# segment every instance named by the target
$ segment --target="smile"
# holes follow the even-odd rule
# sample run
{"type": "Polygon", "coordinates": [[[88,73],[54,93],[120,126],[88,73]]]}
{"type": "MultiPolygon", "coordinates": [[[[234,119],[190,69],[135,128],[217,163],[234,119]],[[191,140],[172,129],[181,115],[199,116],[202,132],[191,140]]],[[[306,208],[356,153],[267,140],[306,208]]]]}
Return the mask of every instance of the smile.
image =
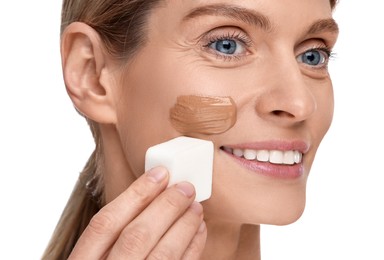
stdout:
{"type": "Polygon", "coordinates": [[[303,154],[296,150],[289,150],[285,151],[279,150],[264,150],[242,149],[236,148],[222,147],[223,150],[239,158],[245,159],[249,161],[268,162],[273,164],[277,164],[290,165],[299,164],[302,162],[303,154]]]}

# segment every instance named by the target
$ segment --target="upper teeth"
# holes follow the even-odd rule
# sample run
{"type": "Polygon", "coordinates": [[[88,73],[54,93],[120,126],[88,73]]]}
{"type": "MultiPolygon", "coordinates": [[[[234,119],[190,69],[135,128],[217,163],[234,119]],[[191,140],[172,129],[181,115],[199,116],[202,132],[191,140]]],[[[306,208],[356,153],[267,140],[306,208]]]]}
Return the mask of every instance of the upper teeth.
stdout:
{"type": "Polygon", "coordinates": [[[256,160],[262,162],[269,162],[275,164],[285,164],[292,165],[296,163],[301,163],[303,154],[298,151],[288,150],[289,151],[273,150],[263,150],[241,149],[234,149],[225,147],[224,150],[238,157],[241,157],[247,160],[256,160]]]}

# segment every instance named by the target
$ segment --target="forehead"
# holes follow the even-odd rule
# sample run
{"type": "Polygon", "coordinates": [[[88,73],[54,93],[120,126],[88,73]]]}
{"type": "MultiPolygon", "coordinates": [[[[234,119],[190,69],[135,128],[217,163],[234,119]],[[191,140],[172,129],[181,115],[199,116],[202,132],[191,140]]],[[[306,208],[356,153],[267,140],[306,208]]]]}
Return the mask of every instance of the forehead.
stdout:
{"type": "Polygon", "coordinates": [[[207,19],[207,17],[213,17],[236,18],[247,22],[256,23],[255,25],[269,25],[270,27],[289,26],[312,24],[315,20],[328,19],[332,18],[332,9],[329,0],[290,0],[289,2],[284,0],[243,0],[239,1],[227,0],[167,0],[159,9],[154,12],[155,19],[158,27],[162,25],[170,26],[198,20],[199,19],[207,19]],[[256,12],[257,16],[265,19],[253,19],[256,12]]]}
{"type": "Polygon", "coordinates": [[[178,13],[174,13],[174,15],[186,15],[187,12],[193,9],[206,6],[216,6],[227,5],[240,7],[246,9],[254,10],[272,15],[275,13],[280,13],[279,10],[285,10],[286,13],[293,17],[295,15],[303,16],[307,13],[310,15],[317,15],[321,13],[330,15],[332,11],[331,5],[329,0],[292,0],[288,1],[284,0],[241,0],[237,1],[229,0],[166,0],[163,6],[165,9],[179,11],[178,13]]]}

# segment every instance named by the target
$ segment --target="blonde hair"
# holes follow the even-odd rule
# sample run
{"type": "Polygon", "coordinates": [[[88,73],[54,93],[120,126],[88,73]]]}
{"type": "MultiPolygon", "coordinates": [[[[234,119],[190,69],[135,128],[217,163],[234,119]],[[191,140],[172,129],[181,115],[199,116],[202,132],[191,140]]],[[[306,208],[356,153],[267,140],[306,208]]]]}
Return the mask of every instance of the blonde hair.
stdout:
{"type": "MultiPolygon", "coordinates": [[[[98,32],[105,45],[106,50],[116,59],[123,62],[132,57],[146,41],[146,28],[147,18],[149,14],[163,0],[64,0],[62,7],[61,34],[69,24],[76,21],[86,23],[98,32]]],[[[95,149],[83,169],[65,208],[49,243],[43,255],[42,259],[51,260],[67,259],[79,238],[92,217],[96,214],[105,203],[103,191],[103,176],[102,171],[103,159],[102,144],[98,124],[88,119],[87,119],[96,144],[95,149]]],[[[330,0],[332,8],[334,8],[337,0],[330,0]]]]}

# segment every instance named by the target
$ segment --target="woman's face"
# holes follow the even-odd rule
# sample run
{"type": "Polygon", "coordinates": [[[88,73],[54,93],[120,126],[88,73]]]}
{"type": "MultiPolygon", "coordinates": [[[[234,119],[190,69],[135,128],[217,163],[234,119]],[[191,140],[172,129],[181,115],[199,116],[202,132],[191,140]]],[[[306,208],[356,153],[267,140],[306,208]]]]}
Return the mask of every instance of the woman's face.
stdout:
{"type": "Polygon", "coordinates": [[[327,69],[329,53],[337,38],[337,27],[331,17],[331,8],[328,0],[294,0],[290,1],[252,0],[237,1],[225,0],[197,1],[181,1],[169,0],[150,15],[148,26],[148,42],[121,72],[121,91],[116,97],[118,101],[118,130],[127,162],[132,175],[136,177],[143,173],[145,152],[149,147],[181,135],[185,135],[213,141],[215,147],[212,197],[204,203],[205,217],[244,223],[256,223],[287,224],[296,220],[304,210],[306,182],[317,149],[331,123],[333,112],[333,94],[331,81],[327,69]],[[171,111],[177,103],[178,97],[215,97],[232,99],[236,110],[234,125],[220,132],[204,132],[197,130],[183,132],[171,122],[171,111]]]}

